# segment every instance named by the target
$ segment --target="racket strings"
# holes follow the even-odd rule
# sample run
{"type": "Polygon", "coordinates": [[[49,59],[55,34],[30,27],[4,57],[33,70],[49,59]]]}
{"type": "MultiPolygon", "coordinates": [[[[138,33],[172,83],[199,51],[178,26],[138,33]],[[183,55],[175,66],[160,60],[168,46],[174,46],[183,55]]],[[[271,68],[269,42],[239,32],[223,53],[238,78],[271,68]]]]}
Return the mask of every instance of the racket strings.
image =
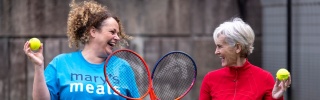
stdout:
{"type": "Polygon", "coordinates": [[[116,53],[109,59],[109,63],[107,65],[107,71],[109,80],[112,81],[111,84],[113,87],[117,87],[118,92],[120,92],[122,96],[123,95],[132,98],[139,98],[148,92],[149,85],[150,83],[148,78],[149,78],[148,74],[145,73],[147,73],[147,69],[142,59],[137,55],[131,52],[125,51],[121,51],[116,53]],[[139,94],[134,94],[134,93],[138,93],[139,94]]]}
{"type": "Polygon", "coordinates": [[[185,54],[179,53],[173,53],[169,55],[168,55],[161,60],[156,67],[156,69],[154,73],[153,74],[153,84],[156,95],[162,100],[172,100],[177,98],[184,94],[189,88],[193,82],[195,74],[194,64],[192,60],[187,56],[185,54]]]}

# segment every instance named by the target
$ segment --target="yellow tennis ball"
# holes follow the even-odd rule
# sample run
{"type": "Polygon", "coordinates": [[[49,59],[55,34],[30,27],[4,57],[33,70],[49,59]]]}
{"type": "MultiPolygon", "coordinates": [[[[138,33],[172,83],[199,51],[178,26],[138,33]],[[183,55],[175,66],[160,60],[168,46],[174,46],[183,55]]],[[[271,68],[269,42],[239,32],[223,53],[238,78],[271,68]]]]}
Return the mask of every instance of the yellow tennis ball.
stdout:
{"type": "Polygon", "coordinates": [[[41,45],[41,41],[37,38],[31,38],[29,41],[31,50],[35,50],[34,51],[39,49],[41,45]]]}
{"type": "Polygon", "coordinates": [[[280,81],[287,80],[290,75],[289,71],[283,68],[282,68],[278,70],[276,74],[277,79],[282,80],[280,81]]]}

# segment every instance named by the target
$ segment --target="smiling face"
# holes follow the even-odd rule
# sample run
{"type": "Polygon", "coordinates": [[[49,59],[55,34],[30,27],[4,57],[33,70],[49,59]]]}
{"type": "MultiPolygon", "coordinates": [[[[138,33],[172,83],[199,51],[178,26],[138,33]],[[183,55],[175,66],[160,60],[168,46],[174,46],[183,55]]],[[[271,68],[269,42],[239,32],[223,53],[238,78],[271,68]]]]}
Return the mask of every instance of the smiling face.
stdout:
{"type": "Polygon", "coordinates": [[[103,21],[101,26],[100,29],[97,29],[95,28],[90,31],[92,37],[91,42],[94,46],[95,45],[94,47],[100,57],[107,57],[107,55],[112,53],[113,48],[120,39],[118,35],[119,31],[119,25],[117,21],[114,18],[110,17],[103,21]]]}
{"type": "Polygon", "coordinates": [[[221,58],[221,64],[223,67],[226,66],[236,66],[237,64],[237,59],[240,58],[239,49],[238,50],[236,46],[233,46],[227,43],[226,40],[226,36],[222,34],[220,36],[219,35],[215,41],[216,48],[215,53],[215,54],[221,58]]]}

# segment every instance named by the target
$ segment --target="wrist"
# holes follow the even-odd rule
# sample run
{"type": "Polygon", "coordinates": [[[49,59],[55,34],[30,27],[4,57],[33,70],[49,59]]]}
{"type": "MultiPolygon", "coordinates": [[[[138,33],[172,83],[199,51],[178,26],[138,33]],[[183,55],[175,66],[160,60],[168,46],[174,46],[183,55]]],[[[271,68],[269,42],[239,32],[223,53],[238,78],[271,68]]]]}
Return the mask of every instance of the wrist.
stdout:
{"type": "Polygon", "coordinates": [[[35,71],[44,71],[44,66],[42,65],[35,65],[34,68],[35,71]]]}

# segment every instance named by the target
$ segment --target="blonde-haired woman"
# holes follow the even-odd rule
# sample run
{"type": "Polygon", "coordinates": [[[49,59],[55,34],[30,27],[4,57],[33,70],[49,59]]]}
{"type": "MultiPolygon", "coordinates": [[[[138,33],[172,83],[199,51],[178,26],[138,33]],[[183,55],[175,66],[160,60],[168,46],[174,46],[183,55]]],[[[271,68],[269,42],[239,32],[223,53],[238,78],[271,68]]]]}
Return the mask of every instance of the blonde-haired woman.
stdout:
{"type": "MultiPolygon", "coordinates": [[[[84,46],[83,50],[58,55],[52,60],[46,68],[44,67],[43,50],[43,45],[38,52],[32,52],[29,47],[29,42],[27,41],[24,46],[25,53],[33,63],[35,70],[33,88],[33,99],[38,100],[103,100],[126,100],[119,96],[113,91],[110,88],[105,82],[103,70],[104,62],[108,54],[112,53],[113,48],[117,45],[120,40],[125,40],[129,38],[123,31],[119,19],[110,13],[107,8],[92,0],[79,3],[77,3],[73,0],[70,5],[71,9],[69,13],[67,25],[67,35],[69,39],[69,47],[75,46],[77,49],[80,43],[84,46]]],[[[129,90],[130,95],[135,96],[139,96],[139,93],[135,90],[129,90]]],[[[119,80],[117,76],[113,76],[112,80],[119,80]]]]}
{"type": "Polygon", "coordinates": [[[209,72],[204,78],[201,87],[199,100],[277,100],[275,99],[283,100],[283,93],[289,86],[292,80],[282,81],[277,80],[275,84],[274,78],[271,73],[256,66],[250,63],[247,58],[252,52],[254,47],[253,46],[255,36],[253,31],[251,27],[239,18],[234,18],[233,20],[222,23],[220,26],[216,28],[213,34],[213,38],[216,46],[215,54],[221,59],[221,66],[224,66],[217,70],[209,72]]]}

